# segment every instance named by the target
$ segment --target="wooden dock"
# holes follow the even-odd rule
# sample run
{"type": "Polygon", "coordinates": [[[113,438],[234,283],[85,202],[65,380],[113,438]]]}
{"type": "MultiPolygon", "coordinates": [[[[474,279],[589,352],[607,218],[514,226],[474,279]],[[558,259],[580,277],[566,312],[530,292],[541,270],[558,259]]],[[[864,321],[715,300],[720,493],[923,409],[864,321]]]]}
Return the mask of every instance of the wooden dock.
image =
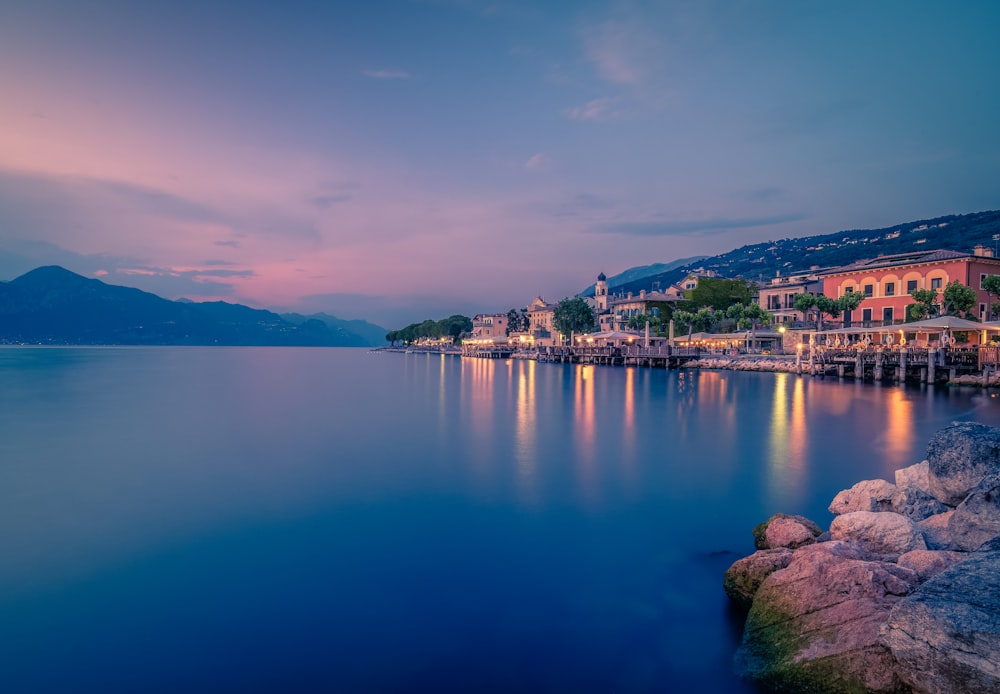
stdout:
{"type": "Polygon", "coordinates": [[[915,347],[871,347],[864,349],[841,349],[817,348],[809,352],[806,371],[815,375],[834,375],[841,378],[878,382],[893,382],[935,383],[953,381],[959,376],[980,375],[987,381],[1000,365],[1000,349],[994,346],[973,345],[969,346],[931,349],[915,347]]]}
{"type": "MultiPolygon", "coordinates": [[[[934,349],[915,347],[890,347],[874,346],[863,349],[814,347],[801,350],[795,362],[795,372],[808,375],[888,383],[944,383],[962,376],[976,375],[986,383],[1000,371],[1000,346],[971,345],[934,349]]],[[[493,359],[532,359],[540,362],[677,369],[694,360],[727,357],[737,360],[754,355],[707,349],[699,347],[641,346],[595,346],[520,348],[509,346],[466,345],[462,351],[462,356],[493,359]]]]}

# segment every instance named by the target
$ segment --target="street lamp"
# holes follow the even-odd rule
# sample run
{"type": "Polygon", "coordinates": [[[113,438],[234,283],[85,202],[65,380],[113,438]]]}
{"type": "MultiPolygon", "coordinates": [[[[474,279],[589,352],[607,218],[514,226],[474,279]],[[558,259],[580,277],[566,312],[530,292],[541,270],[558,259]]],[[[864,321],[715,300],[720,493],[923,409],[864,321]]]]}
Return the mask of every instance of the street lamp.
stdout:
{"type": "Polygon", "coordinates": [[[778,331],[780,336],[779,347],[779,354],[784,354],[784,337],[786,329],[784,325],[778,327],[778,331]]]}

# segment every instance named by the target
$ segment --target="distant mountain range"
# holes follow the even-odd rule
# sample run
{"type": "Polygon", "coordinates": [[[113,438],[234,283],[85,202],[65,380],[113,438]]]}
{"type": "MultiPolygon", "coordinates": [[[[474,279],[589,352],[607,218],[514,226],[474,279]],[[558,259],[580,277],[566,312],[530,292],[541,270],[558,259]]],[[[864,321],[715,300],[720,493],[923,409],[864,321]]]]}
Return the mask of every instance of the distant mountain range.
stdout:
{"type": "Polygon", "coordinates": [[[385,329],[363,321],[346,321],[323,314],[308,316],[275,313],[220,301],[212,302],[171,301],[137,289],[107,284],[95,279],[88,279],[56,265],[37,268],[9,282],[0,282],[0,343],[61,344],[325,346],[375,346],[384,344],[385,329]]]}
{"type": "Polygon", "coordinates": [[[638,270],[642,276],[613,285],[609,282],[609,289],[621,293],[664,288],[681,280],[691,271],[697,269],[711,270],[724,277],[766,281],[779,275],[803,274],[813,268],[830,268],[869,258],[924,249],[944,249],[970,253],[978,243],[996,250],[998,242],[993,236],[1000,235],[1000,211],[985,211],[961,215],[953,215],[905,223],[878,230],[854,230],[747,245],[722,255],[700,258],[658,273],[646,274],[643,270],[656,266],[643,266],[626,271],[617,278],[638,270]]]}

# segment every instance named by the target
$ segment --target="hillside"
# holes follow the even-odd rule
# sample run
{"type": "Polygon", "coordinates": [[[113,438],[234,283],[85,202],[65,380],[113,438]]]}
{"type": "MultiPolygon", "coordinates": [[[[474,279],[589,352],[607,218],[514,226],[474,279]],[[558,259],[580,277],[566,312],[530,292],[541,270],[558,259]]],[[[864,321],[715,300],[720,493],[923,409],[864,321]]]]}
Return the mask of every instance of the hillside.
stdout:
{"type": "Polygon", "coordinates": [[[699,260],[671,270],[621,284],[615,291],[636,293],[641,290],[665,287],[680,280],[691,270],[697,268],[712,270],[725,277],[767,281],[779,273],[783,275],[798,274],[811,268],[825,268],[843,265],[864,259],[921,249],[944,249],[971,253],[975,245],[982,244],[995,249],[994,235],[1000,235],[1000,211],[981,212],[908,222],[877,230],[852,230],[799,238],[792,238],[744,246],[724,254],[699,260]]]}
{"type": "Polygon", "coordinates": [[[350,331],[346,326],[333,326],[322,320],[306,316],[297,322],[287,320],[272,312],[224,302],[171,301],[137,289],[107,284],[97,279],[89,279],[57,266],[47,266],[35,269],[9,282],[0,282],[0,343],[64,344],[327,346],[365,346],[379,343],[350,331]]]}
{"type": "MultiPolygon", "coordinates": [[[[697,256],[675,260],[669,263],[657,263],[649,265],[633,267],[618,274],[607,278],[608,288],[613,292],[619,288],[632,283],[636,283],[652,277],[661,276],[677,268],[688,267],[705,260],[708,256],[697,256]]],[[[589,297],[594,295],[597,284],[592,284],[577,295],[581,297],[589,297]]]]}

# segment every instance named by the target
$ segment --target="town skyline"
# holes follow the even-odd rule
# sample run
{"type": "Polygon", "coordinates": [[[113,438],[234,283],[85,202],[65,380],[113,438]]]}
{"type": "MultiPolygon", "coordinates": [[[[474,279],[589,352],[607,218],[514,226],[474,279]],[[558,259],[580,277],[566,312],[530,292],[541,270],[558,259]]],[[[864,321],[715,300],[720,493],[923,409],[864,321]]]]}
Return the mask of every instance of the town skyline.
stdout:
{"type": "Polygon", "coordinates": [[[999,208],[1000,136],[992,125],[1000,97],[986,86],[1000,50],[991,37],[1000,9],[988,2],[949,7],[851,3],[822,8],[779,2],[752,8],[742,4],[591,2],[577,4],[448,2],[272,6],[267,3],[153,4],[13,1],[0,14],[0,279],[48,264],[171,298],[218,299],[267,308],[362,318],[393,328],[415,320],[574,295],[602,271],[610,276],[636,265],[725,252],[745,244],[999,208]]]}

